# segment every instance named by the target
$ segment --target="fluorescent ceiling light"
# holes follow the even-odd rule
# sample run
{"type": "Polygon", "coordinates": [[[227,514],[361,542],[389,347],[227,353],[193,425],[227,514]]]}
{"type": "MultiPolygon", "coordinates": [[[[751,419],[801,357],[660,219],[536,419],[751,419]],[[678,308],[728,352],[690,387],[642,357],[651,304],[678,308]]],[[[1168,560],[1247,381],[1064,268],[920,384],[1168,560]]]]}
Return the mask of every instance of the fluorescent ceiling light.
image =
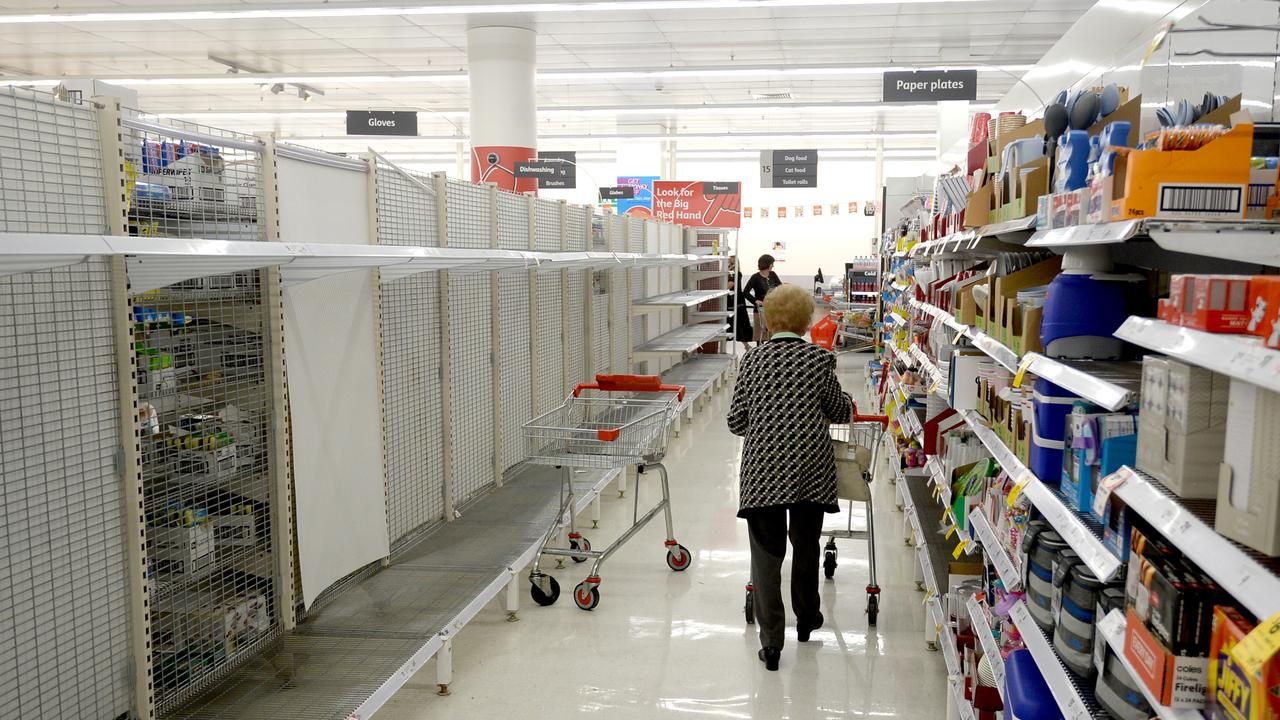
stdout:
{"type": "MultiPolygon", "coordinates": [[[[777,140],[784,139],[843,138],[868,140],[921,139],[936,140],[936,132],[890,131],[861,132],[857,131],[831,131],[789,132],[766,133],[678,132],[671,134],[588,134],[538,135],[539,141],[664,141],[692,139],[736,141],[741,140],[777,140]]],[[[470,139],[463,136],[414,136],[394,137],[388,136],[378,138],[378,143],[395,144],[421,142],[458,142],[470,139]]],[[[358,138],[339,135],[320,135],[316,136],[281,136],[281,141],[303,143],[360,143],[365,141],[358,138]]]]}
{"type": "Polygon", "coordinates": [[[490,4],[450,4],[389,7],[328,7],[216,10],[179,10],[152,12],[103,12],[24,14],[0,15],[0,24],[61,23],[153,22],[174,21],[183,22],[268,19],[330,18],[350,17],[479,15],[521,13],[583,13],[638,12],[705,9],[744,10],[792,7],[859,6],[956,3],[961,2],[977,2],[981,0],[625,0],[627,1],[549,2],[490,4]]]}
{"type": "MultiPolygon", "coordinates": [[[[753,78],[844,76],[878,76],[887,71],[938,70],[973,70],[1003,74],[1027,72],[1033,65],[937,66],[822,65],[779,67],[769,66],[657,68],[578,70],[539,70],[536,75],[539,82],[577,82],[585,80],[670,79],[687,77],[693,79],[738,77],[753,78]]],[[[330,84],[361,85],[380,84],[467,83],[469,74],[464,70],[422,73],[277,75],[248,73],[139,78],[96,77],[98,81],[127,86],[216,86],[290,84],[330,84]]],[[[12,80],[8,82],[30,84],[37,81],[58,82],[58,78],[39,78],[25,81],[12,80]]]]}

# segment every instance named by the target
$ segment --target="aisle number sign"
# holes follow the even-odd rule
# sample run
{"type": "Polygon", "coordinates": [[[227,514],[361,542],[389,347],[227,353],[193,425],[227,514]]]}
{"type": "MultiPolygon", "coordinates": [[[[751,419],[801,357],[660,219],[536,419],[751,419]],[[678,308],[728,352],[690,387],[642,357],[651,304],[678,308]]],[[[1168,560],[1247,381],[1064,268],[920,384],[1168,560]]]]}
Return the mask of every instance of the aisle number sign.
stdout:
{"type": "MultiPolygon", "coordinates": [[[[816,150],[763,150],[760,157],[760,182],[762,188],[817,188],[817,174],[818,154],[816,150]]],[[[815,214],[821,214],[819,209],[815,214]]]]}

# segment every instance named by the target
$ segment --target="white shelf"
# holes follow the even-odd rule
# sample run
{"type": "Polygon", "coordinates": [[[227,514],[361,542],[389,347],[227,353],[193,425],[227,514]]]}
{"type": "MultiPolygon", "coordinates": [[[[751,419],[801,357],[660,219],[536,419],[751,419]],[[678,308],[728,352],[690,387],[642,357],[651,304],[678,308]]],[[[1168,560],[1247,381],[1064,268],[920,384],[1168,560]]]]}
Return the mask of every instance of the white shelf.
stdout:
{"type": "Polygon", "coordinates": [[[1147,226],[1148,234],[1158,245],[1166,250],[1271,266],[1280,266],[1280,224],[1260,221],[1246,222],[1197,222],[1149,221],[1147,226]]]}
{"type": "Polygon", "coordinates": [[[692,352],[705,343],[725,339],[727,335],[727,325],[714,323],[703,323],[684,326],[650,340],[634,350],[635,354],[674,354],[692,352]]]}
{"type": "Polygon", "coordinates": [[[1280,393],[1280,352],[1266,348],[1258,337],[1209,333],[1175,325],[1156,319],[1131,316],[1115,333],[1116,337],[1148,349],[1280,393]]]}
{"type": "Polygon", "coordinates": [[[1126,616],[1119,610],[1112,610],[1097,625],[1097,631],[1100,632],[1125,669],[1136,682],[1149,705],[1160,720],[1204,720],[1204,716],[1200,711],[1192,709],[1174,709],[1161,705],[1158,700],[1150,691],[1145,683],[1140,680],[1137,671],[1124,653],[1126,625],[1126,616]]]}
{"type": "Polygon", "coordinates": [[[1015,352],[985,333],[975,328],[969,328],[966,333],[973,345],[1012,373],[1018,370],[1019,358],[1015,352]]]}
{"type": "MultiPolygon", "coordinates": [[[[1028,372],[1038,377],[1043,378],[1111,411],[1118,410],[1137,401],[1137,392],[1085,371],[1082,367],[1091,364],[1087,361],[1068,363],[1044,356],[1038,353],[1029,353],[1023,358],[1030,358],[1028,372]]],[[[1135,373],[1134,380],[1135,384],[1140,382],[1140,375],[1135,373]]],[[[1129,363],[1136,367],[1141,367],[1136,363],[1129,363]]],[[[1106,369],[1101,364],[1099,369],[1106,369]]]]}
{"type": "Polygon", "coordinates": [[[899,314],[895,311],[890,313],[886,316],[886,320],[905,327],[907,325],[907,321],[899,314]]]}
{"type": "Polygon", "coordinates": [[[1003,545],[996,536],[994,531],[980,508],[976,508],[970,513],[969,520],[970,527],[982,546],[987,557],[992,563],[1005,587],[1010,592],[1018,590],[1022,586],[1021,574],[1003,545]]]}
{"type": "Polygon", "coordinates": [[[954,634],[937,595],[929,599],[926,604],[931,618],[934,622],[938,643],[943,655],[948,675],[948,685],[955,701],[958,713],[962,720],[975,720],[973,709],[964,696],[961,662],[954,634]]]}
{"type": "Polygon", "coordinates": [[[1081,696],[1048,640],[1031,616],[1023,600],[1018,600],[1010,610],[1010,618],[1018,629],[1059,709],[1066,720],[1091,720],[1092,716],[1085,701],[1081,696]]]}
{"type": "Polygon", "coordinates": [[[1113,493],[1141,516],[1253,614],[1261,618],[1269,617],[1280,610],[1280,577],[1263,567],[1238,546],[1216,532],[1141,473],[1125,466],[1118,472],[1127,478],[1113,493]]]}
{"type": "Polygon", "coordinates": [[[966,606],[973,626],[973,630],[985,655],[988,659],[994,676],[996,687],[1003,697],[1005,682],[1004,662],[994,637],[984,609],[977,599],[971,596],[967,599],[966,606]]]}
{"type": "Polygon", "coordinates": [[[901,362],[909,368],[915,368],[915,361],[908,352],[903,351],[891,342],[885,343],[895,358],[901,362]]]}
{"type": "Polygon", "coordinates": [[[1037,231],[1026,244],[1029,247],[1063,248],[1124,243],[1143,233],[1143,220],[1130,220],[1129,221],[1077,226],[1037,231]]]}
{"type": "Polygon", "coordinates": [[[727,289],[714,289],[710,290],[695,290],[683,291],[661,295],[634,301],[631,306],[637,310],[652,309],[656,310],[661,309],[687,307],[693,307],[707,301],[729,295],[731,291],[727,289]]]}
{"type": "Polygon", "coordinates": [[[986,225],[979,229],[977,233],[980,237],[1000,237],[1006,235],[1017,233],[1028,232],[1034,230],[1037,219],[1035,215],[999,223],[986,225]]]}
{"type": "Polygon", "coordinates": [[[967,334],[970,330],[969,326],[963,324],[956,320],[954,316],[942,309],[928,303],[921,301],[913,300],[911,302],[912,306],[923,312],[941,320],[954,331],[967,334]]]}
{"type": "Polygon", "coordinates": [[[1100,579],[1105,582],[1114,578],[1121,568],[1121,561],[1105,547],[1101,541],[1077,515],[1063,504],[1062,500],[1034,475],[983,421],[977,411],[964,411],[963,416],[974,432],[1008,474],[1018,482],[1026,484],[1022,492],[1080,557],[1089,569],[1100,579]]]}

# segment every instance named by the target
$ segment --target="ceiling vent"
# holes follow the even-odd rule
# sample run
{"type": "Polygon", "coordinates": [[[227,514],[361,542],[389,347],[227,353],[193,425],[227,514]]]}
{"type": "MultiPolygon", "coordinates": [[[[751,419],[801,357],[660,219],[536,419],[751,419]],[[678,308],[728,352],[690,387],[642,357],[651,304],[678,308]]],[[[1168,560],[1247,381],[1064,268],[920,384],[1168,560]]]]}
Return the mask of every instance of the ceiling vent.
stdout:
{"type": "Polygon", "coordinates": [[[776,93],[752,93],[751,96],[754,100],[767,101],[773,101],[792,100],[793,98],[791,92],[778,92],[776,93]]]}

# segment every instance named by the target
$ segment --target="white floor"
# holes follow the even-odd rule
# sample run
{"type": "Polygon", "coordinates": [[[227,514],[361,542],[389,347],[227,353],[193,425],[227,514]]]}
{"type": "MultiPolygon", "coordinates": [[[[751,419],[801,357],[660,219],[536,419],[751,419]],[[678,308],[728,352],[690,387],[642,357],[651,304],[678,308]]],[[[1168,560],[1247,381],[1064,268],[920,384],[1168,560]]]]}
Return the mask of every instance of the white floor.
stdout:
{"type": "MultiPolygon", "coordinates": [[[[668,448],[677,538],[695,554],[689,571],[674,574],[666,566],[659,517],[602,567],[601,604],[592,612],[581,611],[572,603],[571,590],[586,574],[586,564],[553,571],[564,592],[556,606],[536,607],[523,587],[519,622],[509,623],[500,599],[481,612],[455,639],[452,696],[437,697],[433,660],[375,716],[380,720],[416,720],[592,716],[611,719],[696,717],[753,718],[944,718],[946,683],[942,657],[924,647],[922,596],[913,583],[914,555],[902,544],[902,514],[895,511],[891,483],[875,483],[879,578],[883,604],[876,629],[866,623],[867,550],[863,541],[839,541],[840,563],[834,580],[823,582],[822,595],[826,625],[806,644],[796,643],[792,625],[779,672],[767,673],[755,655],[759,645],[754,626],[745,625],[742,611],[744,586],[750,570],[746,524],[736,518],[736,471],[740,442],[724,428],[730,388],[725,386],[668,448]]],[[[600,529],[583,531],[596,547],[601,547],[630,522],[632,493],[622,500],[612,491],[605,498],[600,529]]],[[[860,389],[862,360],[847,356],[846,387],[860,389]]],[[[845,525],[844,515],[829,517],[830,527],[845,525]]],[[[645,484],[641,502],[654,497],[653,486],[645,484]]]]}

